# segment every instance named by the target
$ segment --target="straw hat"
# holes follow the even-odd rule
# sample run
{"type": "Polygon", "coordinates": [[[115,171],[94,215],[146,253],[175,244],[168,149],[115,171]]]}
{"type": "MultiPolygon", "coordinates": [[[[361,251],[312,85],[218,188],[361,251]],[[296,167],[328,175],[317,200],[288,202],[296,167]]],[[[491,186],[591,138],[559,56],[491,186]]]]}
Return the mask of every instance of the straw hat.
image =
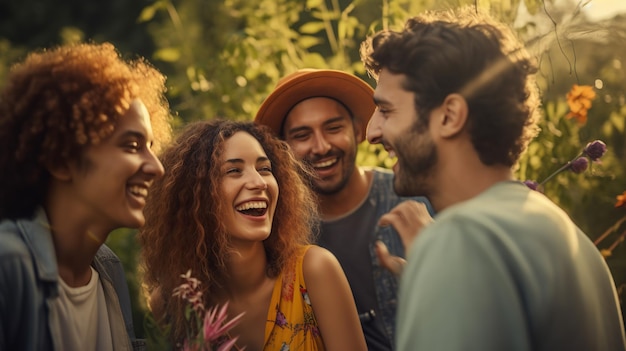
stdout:
{"type": "Polygon", "coordinates": [[[338,70],[318,69],[302,69],[281,79],[272,93],[265,99],[255,117],[255,123],[266,125],[272,129],[277,136],[281,135],[284,120],[291,109],[300,102],[309,98],[318,97],[326,97],[334,99],[342,103],[352,114],[354,118],[360,121],[361,133],[361,138],[360,142],[364,140],[368,122],[375,109],[375,105],[373,101],[373,89],[366,82],[355,76],[338,70]]]}

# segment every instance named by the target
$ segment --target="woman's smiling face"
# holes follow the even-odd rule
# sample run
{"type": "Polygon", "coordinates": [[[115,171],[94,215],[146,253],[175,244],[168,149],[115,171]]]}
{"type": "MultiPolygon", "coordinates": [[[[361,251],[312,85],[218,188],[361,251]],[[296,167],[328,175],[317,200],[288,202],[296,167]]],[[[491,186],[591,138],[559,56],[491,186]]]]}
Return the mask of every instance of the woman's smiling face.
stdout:
{"type": "Polygon", "coordinates": [[[138,99],[132,102],[128,110],[119,120],[114,133],[99,144],[87,147],[82,156],[82,162],[73,162],[69,167],[72,188],[68,190],[81,205],[92,224],[104,233],[120,227],[138,228],[145,223],[143,211],[150,187],[154,179],[164,174],[163,166],[151,149],[153,134],[149,115],[144,104],[138,99]]]}
{"type": "Polygon", "coordinates": [[[272,172],[272,165],[265,151],[256,138],[246,132],[238,131],[224,142],[220,165],[221,177],[221,192],[223,199],[227,203],[224,221],[233,243],[237,241],[247,241],[258,242],[264,240],[270,235],[279,192],[277,181],[272,172]]]}

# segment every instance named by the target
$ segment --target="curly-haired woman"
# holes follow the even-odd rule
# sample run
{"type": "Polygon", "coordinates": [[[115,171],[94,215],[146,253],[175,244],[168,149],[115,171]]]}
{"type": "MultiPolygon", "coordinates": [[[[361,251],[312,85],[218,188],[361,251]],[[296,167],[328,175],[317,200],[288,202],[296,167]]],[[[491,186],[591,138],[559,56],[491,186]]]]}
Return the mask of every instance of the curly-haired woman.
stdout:
{"type": "Polygon", "coordinates": [[[317,219],[316,203],[303,177],[306,171],[294,157],[285,143],[271,136],[270,130],[247,122],[215,120],[193,123],[187,127],[161,158],[168,172],[156,182],[146,208],[147,224],[140,233],[146,270],[145,280],[150,296],[150,305],[157,319],[171,325],[171,342],[180,343],[186,336],[185,302],[172,296],[172,291],[181,283],[180,274],[191,269],[193,275],[201,281],[203,304],[207,306],[229,304],[229,315],[245,314],[231,332],[233,336],[238,336],[237,346],[252,350],[362,350],[366,348],[350,287],[336,258],[328,250],[308,244],[317,219]]]}
{"type": "Polygon", "coordinates": [[[143,60],[123,61],[111,44],[76,44],[33,53],[12,68],[0,96],[0,248],[0,350],[129,350],[141,343],[135,342],[128,293],[120,260],[103,244],[112,230],[122,227],[137,228],[144,224],[143,209],[150,184],[165,172],[153,149],[170,136],[169,109],[164,96],[164,76],[143,60]]]}

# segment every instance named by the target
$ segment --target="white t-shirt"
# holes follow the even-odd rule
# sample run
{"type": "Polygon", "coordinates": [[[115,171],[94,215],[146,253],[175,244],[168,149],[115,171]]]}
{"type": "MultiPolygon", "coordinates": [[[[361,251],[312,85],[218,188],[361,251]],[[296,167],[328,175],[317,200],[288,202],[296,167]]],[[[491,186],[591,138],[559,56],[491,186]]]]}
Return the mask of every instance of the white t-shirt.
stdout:
{"type": "Polygon", "coordinates": [[[59,276],[59,297],[55,302],[59,320],[62,327],[60,340],[63,351],[82,350],[109,351],[113,350],[111,333],[106,303],[103,289],[99,279],[99,274],[91,267],[92,275],[88,284],[80,287],[69,287],[59,276]]]}

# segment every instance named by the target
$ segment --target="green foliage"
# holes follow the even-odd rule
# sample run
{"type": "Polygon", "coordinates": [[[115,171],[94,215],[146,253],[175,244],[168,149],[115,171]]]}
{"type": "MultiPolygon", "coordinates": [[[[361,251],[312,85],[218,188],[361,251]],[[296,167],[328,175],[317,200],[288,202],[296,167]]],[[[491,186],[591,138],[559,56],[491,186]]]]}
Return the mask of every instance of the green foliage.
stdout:
{"type": "Polygon", "coordinates": [[[122,228],[112,232],[107,239],[106,243],[119,257],[123,265],[129,288],[129,292],[133,309],[132,317],[137,337],[144,337],[144,330],[142,327],[144,324],[145,312],[147,308],[143,293],[141,287],[141,280],[140,273],[138,269],[139,265],[139,258],[140,248],[136,238],[137,230],[122,228]]]}
{"type": "Polygon", "coordinates": [[[162,326],[158,324],[151,312],[147,311],[144,318],[143,325],[144,337],[146,341],[147,345],[147,350],[159,351],[160,350],[172,350],[173,348],[171,344],[168,339],[167,335],[169,335],[171,327],[167,326],[162,326]]]}

